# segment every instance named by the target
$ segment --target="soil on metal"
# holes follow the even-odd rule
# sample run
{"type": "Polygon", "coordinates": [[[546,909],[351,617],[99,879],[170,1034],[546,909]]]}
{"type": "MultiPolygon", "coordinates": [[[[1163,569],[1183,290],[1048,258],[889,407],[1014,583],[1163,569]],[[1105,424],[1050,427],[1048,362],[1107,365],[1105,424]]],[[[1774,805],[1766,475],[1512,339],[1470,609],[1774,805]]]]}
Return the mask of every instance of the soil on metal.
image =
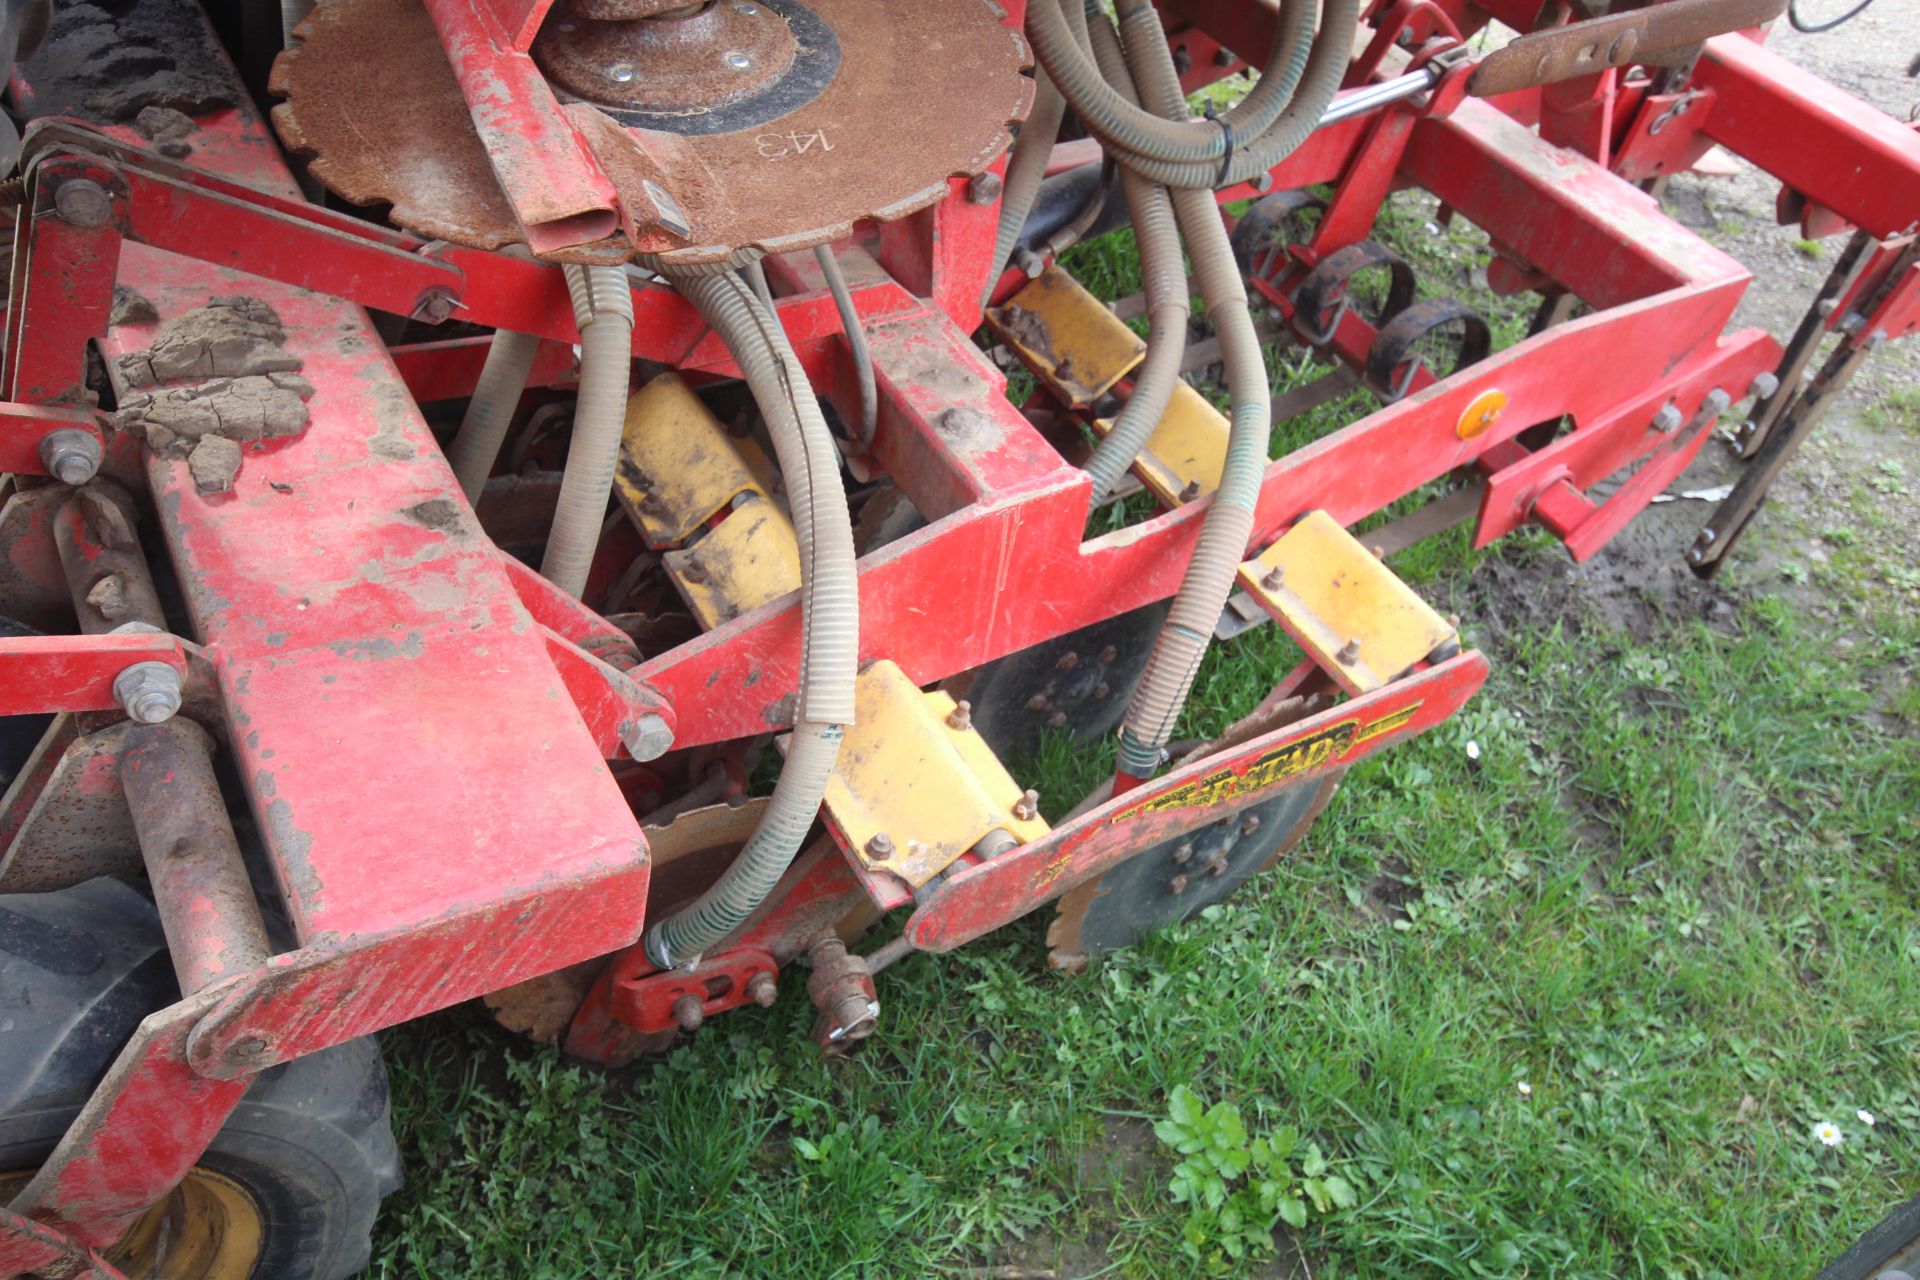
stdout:
{"type": "Polygon", "coordinates": [[[257,298],[241,295],[213,299],[205,306],[183,313],[162,326],[149,349],[120,356],[118,366],[128,386],[141,387],[186,380],[299,371],[303,364],[299,356],[284,349],[286,334],[279,317],[269,305],[257,298]]]}
{"type": "Polygon", "coordinates": [[[232,76],[217,45],[211,40],[199,8],[189,0],[144,0],[131,6],[64,1],[55,5],[47,35],[36,55],[24,64],[18,82],[33,85],[33,96],[17,105],[25,116],[69,115],[104,123],[132,122],[147,108],[165,108],[191,115],[203,115],[213,108],[239,106],[232,76]]]}
{"type": "MultiPolygon", "coordinates": [[[[127,386],[158,388],[125,396],[114,418],[117,427],[138,434],[156,454],[187,458],[197,486],[203,493],[229,490],[240,465],[239,444],[300,433],[309,422],[305,399],[315,388],[297,373],[302,360],[282,347],[287,337],[277,314],[265,302],[246,296],[216,298],[207,305],[184,313],[163,325],[149,348],[119,357],[119,370],[127,386]]],[[[115,309],[134,318],[153,311],[150,302],[130,293],[116,296],[115,309]]]]}

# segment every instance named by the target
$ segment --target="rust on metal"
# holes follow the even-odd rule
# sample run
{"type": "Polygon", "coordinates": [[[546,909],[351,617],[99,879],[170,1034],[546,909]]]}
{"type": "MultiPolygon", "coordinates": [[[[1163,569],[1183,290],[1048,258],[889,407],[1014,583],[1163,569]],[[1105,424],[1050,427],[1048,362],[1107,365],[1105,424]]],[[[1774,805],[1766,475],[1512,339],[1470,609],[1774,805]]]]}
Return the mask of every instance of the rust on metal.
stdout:
{"type": "MultiPolygon", "coordinates": [[[[945,197],[950,177],[979,174],[1009,145],[1009,126],[1024,117],[1034,94],[1026,43],[986,0],[955,0],[907,6],[876,0],[823,0],[811,7],[840,45],[839,66],[816,96],[782,115],[724,132],[681,134],[624,127],[586,101],[561,107],[582,143],[616,189],[628,235],[546,254],[555,260],[602,261],[640,253],[668,266],[715,263],[749,252],[784,253],[843,238],[860,222],[900,219],[945,197]],[[669,234],[679,214],[687,234],[669,234]]],[[[289,149],[311,157],[310,171],[331,189],[356,204],[391,203],[393,221],[424,235],[488,249],[526,241],[429,16],[413,0],[346,0],[317,8],[298,30],[301,42],[278,58],[269,88],[288,99],[273,109],[274,121],[289,149]]]]}
{"type": "Polygon", "coordinates": [[[61,508],[54,521],[55,543],[67,578],[82,633],[105,634],[132,622],[163,630],[168,629],[133,519],[131,498],[113,482],[96,479],[80,490],[61,508]]]}
{"type": "Polygon", "coordinates": [[[260,967],[271,953],[264,926],[211,761],[212,742],[204,730],[188,719],[177,717],[160,725],[138,725],[127,729],[119,772],[181,989],[189,994],[260,967]]]}
{"type": "Polygon", "coordinates": [[[1483,97],[1544,85],[1652,59],[1656,55],[1695,45],[1720,34],[1763,25],[1785,12],[1786,0],[1668,0],[1641,8],[1522,35],[1501,48],[1484,55],[1467,84],[1470,94],[1483,97]]]}
{"type": "Polygon", "coordinates": [[[632,4],[593,0],[546,24],[532,51],[536,61],[556,87],[588,103],[655,112],[702,113],[746,99],[766,90],[788,71],[799,48],[791,27],[771,6],[724,4],[694,7],[698,12],[643,16],[614,12],[632,4]]]}

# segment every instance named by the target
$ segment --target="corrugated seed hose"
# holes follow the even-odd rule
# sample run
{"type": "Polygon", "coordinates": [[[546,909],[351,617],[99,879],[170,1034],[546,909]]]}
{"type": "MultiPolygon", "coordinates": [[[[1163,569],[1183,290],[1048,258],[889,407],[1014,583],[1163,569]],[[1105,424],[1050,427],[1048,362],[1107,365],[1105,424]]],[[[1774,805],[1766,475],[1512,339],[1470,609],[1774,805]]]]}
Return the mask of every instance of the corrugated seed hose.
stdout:
{"type": "MultiPolygon", "coordinates": [[[[1163,416],[1173,390],[1180,380],[1191,307],[1186,270],[1168,189],[1123,166],[1120,177],[1141,260],[1149,326],[1146,353],[1136,373],[1132,394],[1114,419],[1111,430],[1095,447],[1084,468],[1093,479],[1093,503],[1103,502],[1133,462],[1163,416]]],[[[1101,66],[1130,100],[1134,92],[1117,43],[1108,39],[1101,66]]],[[[1042,7],[1052,0],[1038,0],[1042,7]]]]}
{"type": "MultiPolygon", "coordinates": [[[[1288,104],[1303,74],[1311,41],[1312,3],[1293,0],[1281,6],[1280,27],[1261,77],[1249,94],[1215,121],[1196,124],[1182,115],[1171,120],[1144,110],[1112,85],[1083,49],[1066,14],[1048,0],[1029,9],[1028,31],[1039,62],[1089,129],[1120,152],[1147,159],[1186,163],[1209,161],[1218,169],[1231,135],[1239,145],[1248,144],[1272,127],[1288,104]]],[[[1157,35],[1164,30],[1149,0],[1120,0],[1116,7],[1123,29],[1137,24],[1157,35]]],[[[1086,0],[1084,12],[1090,21],[1107,21],[1099,0],[1086,0]]]]}
{"type": "Polygon", "coordinates": [[[649,928],[646,952],[662,969],[693,961],[745,921],[763,902],[787,870],[814,822],[847,725],[853,722],[858,633],[857,580],[851,524],[835,445],[806,377],[779,324],[738,277],[727,274],[672,281],[718,333],[736,359],[768,426],[786,488],[801,558],[801,658],[794,726],[784,765],[761,823],[720,878],[692,905],[649,928]]]}
{"type": "Polygon", "coordinates": [[[631,376],[633,313],[631,286],[623,268],[584,267],[568,264],[564,272],[580,333],[580,376],[571,438],[560,493],[540,573],[576,599],[584,590],[604,522],[617,463],[631,376]]]}
{"type": "Polygon", "coordinates": [[[537,336],[503,329],[496,331],[459,430],[445,452],[448,461],[469,503],[476,503],[495,462],[515,410],[527,384],[540,341],[537,336]]]}
{"type": "MultiPolygon", "coordinates": [[[[1040,63],[1055,80],[1068,103],[1117,160],[1150,179],[1177,188],[1213,189],[1248,180],[1277,165],[1316,129],[1348,66],[1361,0],[1327,0],[1318,38],[1306,40],[1314,6],[1310,0],[1295,0],[1282,6],[1281,29],[1261,81],[1241,104],[1212,122],[1188,121],[1184,103],[1173,117],[1148,126],[1146,113],[1128,114],[1126,97],[1096,79],[1099,73],[1079,47],[1067,16],[1042,0],[1029,8],[1027,30],[1040,63]],[[1259,110],[1243,110],[1258,98],[1259,110]],[[1262,96],[1271,79],[1272,91],[1262,96]]],[[[1119,0],[1124,32],[1132,43],[1164,43],[1164,31],[1148,0],[1119,0]]],[[[1098,0],[1086,0],[1087,19],[1105,22],[1098,0]]]]}
{"type": "MultiPolygon", "coordinates": [[[[1143,778],[1158,770],[1164,746],[1184,705],[1248,544],[1270,436],[1270,396],[1260,342],[1253,325],[1242,280],[1210,190],[1184,189],[1173,192],[1173,205],[1203,299],[1221,345],[1231,403],[1229,440],[1219,487],[1214,494],[1179,589],[1128,710],[1120,738],[1117,765],[1124,773],[1143,778]]],[[[1157,26],[1125,49],[1125,68],[1133,75],[1141,99],[1172,118],[1184,114],[1186,105],[1164,36],[1157,26]]],[[[1102,17],[1091,24],[1094,49],[1106,46],[1111,64],[1114,33],[1102,17]]]]}
{"type": "MultiPolygon", "coordinates": [[[[1033,106],[1015,139],[1008,163],[1002,192],[1000,216],[988,279],[982,297],[985,306],[1015,247],[1043,180],[1064,115],[1065,102],[1043,70],[1036,69],[1036,94],[1033,106]]],[[[1054,0],[1039,0],[1040,5],[1049,4],[1054,0]]]]}

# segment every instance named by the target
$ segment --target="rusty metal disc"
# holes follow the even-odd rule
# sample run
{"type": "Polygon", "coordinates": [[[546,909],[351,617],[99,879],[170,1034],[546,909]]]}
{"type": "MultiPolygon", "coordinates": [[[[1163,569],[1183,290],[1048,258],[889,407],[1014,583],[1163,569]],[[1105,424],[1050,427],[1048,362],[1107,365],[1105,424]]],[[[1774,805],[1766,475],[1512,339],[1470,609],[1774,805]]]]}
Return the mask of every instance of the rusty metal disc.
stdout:
{"type": "MultiPolygon", "coordinates": [[[[950,177],[979,173],[1005,148],[1034,95],[1026,43],[989,0],[927,0],[909,5],[880,0],[727,0],[791,24],[800,46],[783,73],[735,101],[722,89],[708,91],[714,102],[682,115],[716,132],[691,132],[689,124],[636,129],[621,121],[639,118],[603,93],[604,106],[562,90],[555,96],[631,212],[658,207],[641,183],[663,180],[688,230],[634,222],[638,246],[621,237],[546,256],[585,262],[640,256],[652,266],[694,267],[801,249],[847,236],[857,222],[900,219],[943,198],[950,177]],[[830,34],[837,56],[829,70],[807,55],[806,21],[830,34]]],[[[496,177],[431,19],[418,0],[336,0],[317,6],[296,32],[300,42],[277,59],[269,88],[286,99],[272,115],[288,149],[310,157],[309,172],[330,189],[356,204],[390,204],[392,221],[421,235],[491,250],[525,242],[526,235],[496,177]]],[[[569,58],[567,79],[580,88],[582,46],[550,43],[580,34],[573,8],[556,4],[536,44],[536,60],[569,58]]]]}
{"type": "Polygon", "coordinates": [[[1055,969],[1076,973],[1103,954],[1135,944],[1151,933],[1178,923],[1233,893],[1296,846],[1333,795],[1338,777],[1302,783],[1184,835],[1149,847],[1097,878],[1070,891],[1059,900],[1047,936],[1050,962],[1055,969]]]}

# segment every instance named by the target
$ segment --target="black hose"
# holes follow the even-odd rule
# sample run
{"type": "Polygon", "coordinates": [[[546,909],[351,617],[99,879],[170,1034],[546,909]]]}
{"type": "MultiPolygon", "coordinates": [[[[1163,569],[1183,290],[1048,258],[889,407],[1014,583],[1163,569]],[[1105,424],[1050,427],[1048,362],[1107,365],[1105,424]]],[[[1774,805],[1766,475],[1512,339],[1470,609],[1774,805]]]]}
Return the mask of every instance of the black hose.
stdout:
{"type": "Polygon", "coordinates": [[[1810,24],[1803,19],[1799,10],[1799,0],[1790,0],[1788,8],[1788,19],[1793,29],[1804,34],[1819,34],[1833,30],[1854,19],[1870,7],[1874,0],[1861,0],[1857,5],[1840,16],[1825,22],[1810,24]]]}

